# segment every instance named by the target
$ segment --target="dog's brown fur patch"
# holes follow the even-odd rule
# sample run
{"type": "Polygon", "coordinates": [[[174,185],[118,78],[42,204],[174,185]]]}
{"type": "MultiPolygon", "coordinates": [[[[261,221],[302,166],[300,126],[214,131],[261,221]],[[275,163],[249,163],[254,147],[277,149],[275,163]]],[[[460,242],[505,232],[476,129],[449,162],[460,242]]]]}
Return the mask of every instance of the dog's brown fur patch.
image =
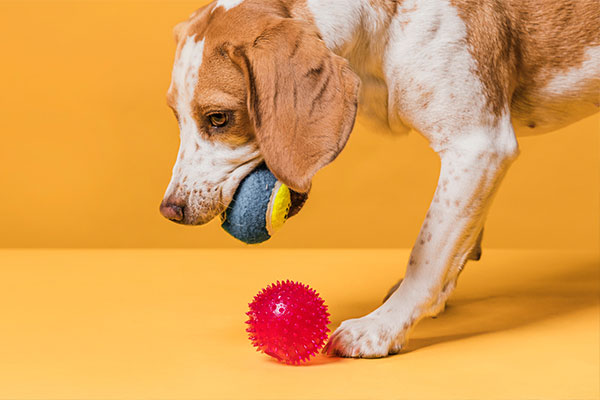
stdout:
{"type": "Polygon", "coordinates": [[[490,110],[496,115],[500,115],[506,105],[512,104],[517,107],[523,107],[532,100],[527,98],[538,89],[545,86],[555,74],[579,65],[583,62],[586,48],[600,44],[600,2],[596,0],[502,0],[450,0],[467,26],[467,39],[470,50],[477,64],[477,72],[482,82],[490,110]]]}

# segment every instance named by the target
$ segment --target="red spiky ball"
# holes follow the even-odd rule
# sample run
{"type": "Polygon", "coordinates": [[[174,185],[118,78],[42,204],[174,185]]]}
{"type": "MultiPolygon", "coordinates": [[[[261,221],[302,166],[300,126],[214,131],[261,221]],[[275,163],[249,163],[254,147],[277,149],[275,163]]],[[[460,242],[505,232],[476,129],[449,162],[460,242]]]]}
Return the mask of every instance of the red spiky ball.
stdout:
{"type": "Polygon", "coordinates": [[[257,349],[286,364],[297,364],[307,360],[321,349],[328,335],[329,314],[323,300],[316,291],[306,285],[287,280],[270,285],[257,294],[249,305],[250,309],[246,314],[249,316],[247,332],[252,343],[257,349]]]}

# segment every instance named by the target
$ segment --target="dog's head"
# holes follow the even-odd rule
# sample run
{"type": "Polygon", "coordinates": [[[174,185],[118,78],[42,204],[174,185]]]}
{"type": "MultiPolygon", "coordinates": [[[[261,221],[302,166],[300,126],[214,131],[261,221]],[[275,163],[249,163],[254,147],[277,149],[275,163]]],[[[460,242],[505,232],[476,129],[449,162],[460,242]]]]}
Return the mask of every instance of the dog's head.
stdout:
{"type": "Polygon", "coordinates": [[[305,193],[309,190],[313,175],[337,156],[344,146],[352,129],[356,113],[359,79],[349,68],[347,61],[328,50],[314,27],[291,16],[280,1],[262,0],[228,1],[220,0],[201,9],[175,28],[177,47],[171,82],[167,95],[168,104],[176,114],[180,130],[180,147],[171,180],[160,208],[166,218],[185,224],[201,224],[207,222],[225,210],[241,180],[263,160],[276,177],[296,192],[305,193]]]}

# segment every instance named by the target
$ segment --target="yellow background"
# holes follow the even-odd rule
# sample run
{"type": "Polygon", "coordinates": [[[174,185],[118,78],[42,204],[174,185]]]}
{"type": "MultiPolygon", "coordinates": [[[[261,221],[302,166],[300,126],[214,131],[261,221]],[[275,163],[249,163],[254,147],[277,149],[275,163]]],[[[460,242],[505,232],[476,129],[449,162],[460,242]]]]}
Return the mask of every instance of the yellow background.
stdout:
{"type": "MultiPolygon", "coordinates": [[[[177,125],[165,102],[174,50],[171,28],[203,3],[199,1],[22,1],[0,1],[0,35],[2,43],[2,61],[0,65],[0,185],[1,247],[238,247],[243,246],[223,232],[216,221],[204,227],[181,227],[162,218],[157,210],[167,184],[178,147],[177,125]]],[[[439,165],[436,156],[417,133],[399,138],[361,128],[360,123],[339,159],[316,176],[310,200],[301,214],[290,221],[265,247],[411,247],[435,187],[439,165]]],[[[598,119],[597,115],[556,133],[520,140],[522,155],[510,171],[496,199],[486,226],[485,247],[591,248],[599,245],[599,164],[598,119]]]]}

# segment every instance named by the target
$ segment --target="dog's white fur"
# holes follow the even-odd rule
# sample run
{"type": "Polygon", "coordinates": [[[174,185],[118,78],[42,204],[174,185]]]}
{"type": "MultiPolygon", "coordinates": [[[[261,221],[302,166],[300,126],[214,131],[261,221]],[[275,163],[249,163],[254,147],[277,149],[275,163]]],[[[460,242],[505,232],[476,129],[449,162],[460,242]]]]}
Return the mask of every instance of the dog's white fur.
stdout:
{"type": "Polygon", "coordinates": [[[229,10],[232,8],[237,6],[243,2],[243,0],[218,0],[215,8],[218,7],[222,7],[226,9],[224,10],[229,10]]]}
{"type": "MultiPolygon", "coordinates": [[[[348,59],[362,81],[361,109],[398,133],[414,128],[424,135],[441,158],[442,164],[437,189],[411,255],[405,278],[384,304],[364,317],[345,321],[333,334],[326,348],[328,353],[354,357],[378,357],[397,352],[405,345],[410,329],[422,318],[434,315],[442,310],[469,255],[476,250],[492,198],[505,173],[519,152],[513,126],[525,127],[525,121],[512,121],[508,104],[498,116],[490,113],[480,78],[476,74],[476,64],[467,45],[467,26],[455,7],[447,0],[405,0],[398,6],[400,10],[392,17],[374,3],[360,0],[307,0],[306,6],[327,47],[334,52],[348,59]]],[[[193,123],[189,123],[192,111],[186,108],[197,82],[197,71],[202,59],[202,42],[188,38],[181,50],[173,71],[173,82],[182,101],[177,103],[181,129],[181,149],[166,197],[178,196],[178,189],[188,194],[196,188],[206,188],[200,200],[188,199],[187,205],[203,204],[215,189],[220,192],[221,205],[229,202],[238,183],[261,159],[257,146],[251,143],[233,149],[207,141],[193,123]]],[[[548,85],[540,91],[548,98],[565,96],[600,76],[600,46],[586,49],[586,61],[568,71],[554,74],[548,85]]],[[[538,105],[540,131],[547,131],[567,123],[564,113],[556,116],[556,103],[551,106],[538,105]]],[[[241,4],[244,0],[219,0],[215,6],[228,10],[241,4]]],[[[528,133],[537,131],[527,128],[528,133]]]]}
{"type": "Polygon", "coordinates": [[[563,73],[554,75],[552,79],[547,86],[543,88],[544,92],[549,96],[561,95],[566,92],[572,92],[576,93],[581,90],[586,81],[591,77],[600,76],[600,46],[587,48],[586,51],[585,58],[581,65],[574,67],[563,73]]]}

